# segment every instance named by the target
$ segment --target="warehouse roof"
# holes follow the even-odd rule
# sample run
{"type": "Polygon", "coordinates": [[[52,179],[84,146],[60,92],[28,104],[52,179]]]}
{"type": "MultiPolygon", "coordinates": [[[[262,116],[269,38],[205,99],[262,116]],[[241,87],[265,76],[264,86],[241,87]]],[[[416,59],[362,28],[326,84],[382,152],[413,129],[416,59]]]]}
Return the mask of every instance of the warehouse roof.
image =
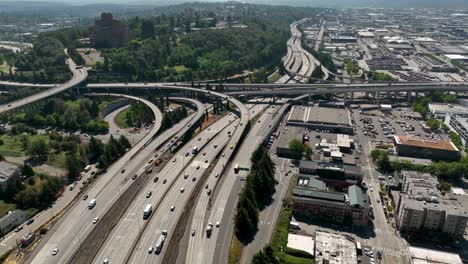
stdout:
{"type": "Polygon", "coordinates": [[[441,149],[451,151],[459,151],[457,147],[450,141],[438,140],[432,140],[418,139],[405,136],[394,136],[394,139],[397,145],[407,145],[411,146],[424,148],[441,149]]]}
{"type": "Polygon", "coordinates": [[[344,109],[335,108],[315,107],[310,107],[308,111],[307,116],[306,122],[311,123],[337,124],[346,125],[350,125],[350,118],[348,110],[344,109]]]}

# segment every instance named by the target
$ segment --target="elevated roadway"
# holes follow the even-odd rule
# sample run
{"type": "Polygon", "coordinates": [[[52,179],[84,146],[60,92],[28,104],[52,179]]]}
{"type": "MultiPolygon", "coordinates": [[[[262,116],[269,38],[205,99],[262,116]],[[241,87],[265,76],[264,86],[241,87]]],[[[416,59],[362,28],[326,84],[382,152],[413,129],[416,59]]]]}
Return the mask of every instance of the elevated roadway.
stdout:
{"type": "Polygon", "coordinates": [[[71,79],[65,83],[55,86],[51,89],[30,96],[10,103],[5,105],[0,105],[0,114],[20,107],[40,100],[54,95],[69,89],[80,83],[86,79],[87,75],[87,68],[82,68],[78,69],[76,65],[70,57],[66,62],[69,68],[73,75],[71,79]]]}
{"type": "Polygon", "coordinates": [[[107,169],[106,173],[100,176],[87,192],[89,197],[87,201],[77,200],[76,202],[50,231],[33,255],[29,258],[28,262],[33,263],[67,263],[79,247],[82,242],[92,230],[94,225],[92,223],[94,217],[101,217],[118,198],[121,193],[130,186],[131,182],[130,178],[135,174],[139,175],[143,173],[142,167],[149,157],[154,155],[154,150],[161,146],[178,132],[186,129],[195,118],[201,118],[204,112],[204,108],[198,110],[197,115],[188,117],[165,132],[152,141],[161,126],[162,114],[159,109],[150,102],[146,100],[132,96],[112,94],[100,94],[107,96],[120,96],[139,101],[149,106],[155,115],[155,123],[151,131],[134,147],[121,158],[107,169]],[[96,206],[91,211],[87,207],[88,201],[96,197],[97,202],[96,206]],[[59,253],[53,257],[51,253],[54,248],[59,248],[59,253]],[[121,172],[125,169],[124,173],[121,172]]]}

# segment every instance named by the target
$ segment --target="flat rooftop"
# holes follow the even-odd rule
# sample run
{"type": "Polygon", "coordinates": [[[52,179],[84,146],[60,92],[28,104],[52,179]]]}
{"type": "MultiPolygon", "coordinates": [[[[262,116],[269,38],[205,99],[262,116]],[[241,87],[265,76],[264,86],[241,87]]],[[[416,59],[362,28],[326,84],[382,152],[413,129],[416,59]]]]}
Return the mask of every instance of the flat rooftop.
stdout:
{"type": "Polygon", "coordinates": [[[296,249],[304,251],[309,253],[314,256],[314,251],[315,243],[313,238],[312,237],[299,235],[293,234],[288,234],[288,240],[287,247],[296,249]]]}
{"type": "Polygon", "coordinates": [[[298,122],[332,124],[346,126],[350,126],[350,116],[349,111],[345,109],[325,107],[321,107],[313,106],[315,107],[298,106],[294,106],[291,110],[288,117],[288,122],[298,122]]]}
{"type": "Polygon", "coordinates": [[[356,246],[354,242],[352,242],[342,235],[319,231],[315,232],[315,263],[332,263],[349,264],[353,264],[357,263],[357,255],[356,246]]]}
{"type": "Polygon", "coordinates": [[[446,252],[442,251],[410,246],[409,250],[413,263],[422,264],[438,263],[443,264],[461,264],[463,263],[459,255],[454,253],[446,252]]]}
{"type": "Polygon", "coordinates": [[[397,145],[399,144],[403,145],[407,145],[417,147],[425,148],[438,149],[452,151],[459,151],[457,147],[450,141],[438,140],[432,140],[420,139],[404,136],[394,136],[394,139],[397,145]]]}
{"type": "Polygon", "coordinates": [[[335,108],[315,107],[310,107],[308,110],[307,118],[306,122],[311,123],[337,124],[344,125],[350,125],[350,118],[348,110],[344,109],[335,108]]]}

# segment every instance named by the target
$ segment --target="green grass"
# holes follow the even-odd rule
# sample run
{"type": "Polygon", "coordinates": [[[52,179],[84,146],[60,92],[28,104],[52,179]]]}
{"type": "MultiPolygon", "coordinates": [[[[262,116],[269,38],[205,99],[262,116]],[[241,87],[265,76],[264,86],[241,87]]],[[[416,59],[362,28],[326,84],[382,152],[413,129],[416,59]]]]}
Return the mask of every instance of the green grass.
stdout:
{"type": "Polygon", "coordinates": [[[277,72],[275,73],[268,78],[268,82],[270,83],[274,83],[275,82],[281,78],[281,75],[277,72]]]}
{"type": "Polygon", "coordinates": [[[5,62],[1,65],[0,66],[0,72],[9,73],[9,65],[5,62]]]}
{"type": "Polygon", "coordinates": [[[119,127],[123,128],[127,128],[129,127],[126,122],[126,115],[130,110],[130,108],[127,108],[119,113],[116,117],[116,123],[117,123],[119,127]]]}
{"type": "Polygon", "coordinates": [[[19,136],[15,136],[3,135],[0,138],[5,143],[2,145],[0,145],[0,154],[4,156],[18,157],[25,156],[24,152],[21,147],[21,142],[19,136]]]}
{"type": "Polygon", "coordinates": [[[1,200],[0,201],[0,217],[2,217],[8,213],[10,211],[14,210],[15,208],[15,204],[10,204],[5,202],[1,200]]]}
{"type": "Polygon", "coordinates": [[[184,65],[180,65],[178,66],[174,66],[174,68],[177,73],[181,73],[186,71],[186,67],[184,65]]]}
{"type": "Polygon", "coordinates": [[[285,254],[283,258],[285,264],[310,264],[314,263],[314,260],[310,258],[304,258],[296,257],[291,255],[285,254]]]}
{"type": "Polygon", "coordinates": [[[65,152],[61,152],[57,154],[49,154],[48,161],[47,159],[47,164],[57,167],[62,168],[66,168],[66,154],[65,152]]]}

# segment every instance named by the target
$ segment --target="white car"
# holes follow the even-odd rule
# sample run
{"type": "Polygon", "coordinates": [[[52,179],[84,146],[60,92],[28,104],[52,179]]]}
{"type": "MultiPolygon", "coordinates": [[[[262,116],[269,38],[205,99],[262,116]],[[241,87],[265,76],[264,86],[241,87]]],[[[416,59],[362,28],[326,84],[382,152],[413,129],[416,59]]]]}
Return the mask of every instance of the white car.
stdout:
{"type": "Polygon", "coordinates": [[[218,223],[217,221],[215,225],[218,229],[220,225],[220,224],[219,220],[218,223]]]}
{"type": "Polygon", "coordinates": [[[99,221],[99,217],[95,217],[93,220],[93,224],[95,224],[99,221]]]}
{"type": "Polygon", "coordinates": [[[148,252],[150,255],[153,251],[155,249],[151,246],[150,248],[149,246],[148,252]]]}
{"type": "Polygon", "coordinates": [[[58,248],[54,248],[52,252],[52,256],[53,254],[54,256],[58,254],[57,253],[59,252],[59,249],[58,248]]]}

